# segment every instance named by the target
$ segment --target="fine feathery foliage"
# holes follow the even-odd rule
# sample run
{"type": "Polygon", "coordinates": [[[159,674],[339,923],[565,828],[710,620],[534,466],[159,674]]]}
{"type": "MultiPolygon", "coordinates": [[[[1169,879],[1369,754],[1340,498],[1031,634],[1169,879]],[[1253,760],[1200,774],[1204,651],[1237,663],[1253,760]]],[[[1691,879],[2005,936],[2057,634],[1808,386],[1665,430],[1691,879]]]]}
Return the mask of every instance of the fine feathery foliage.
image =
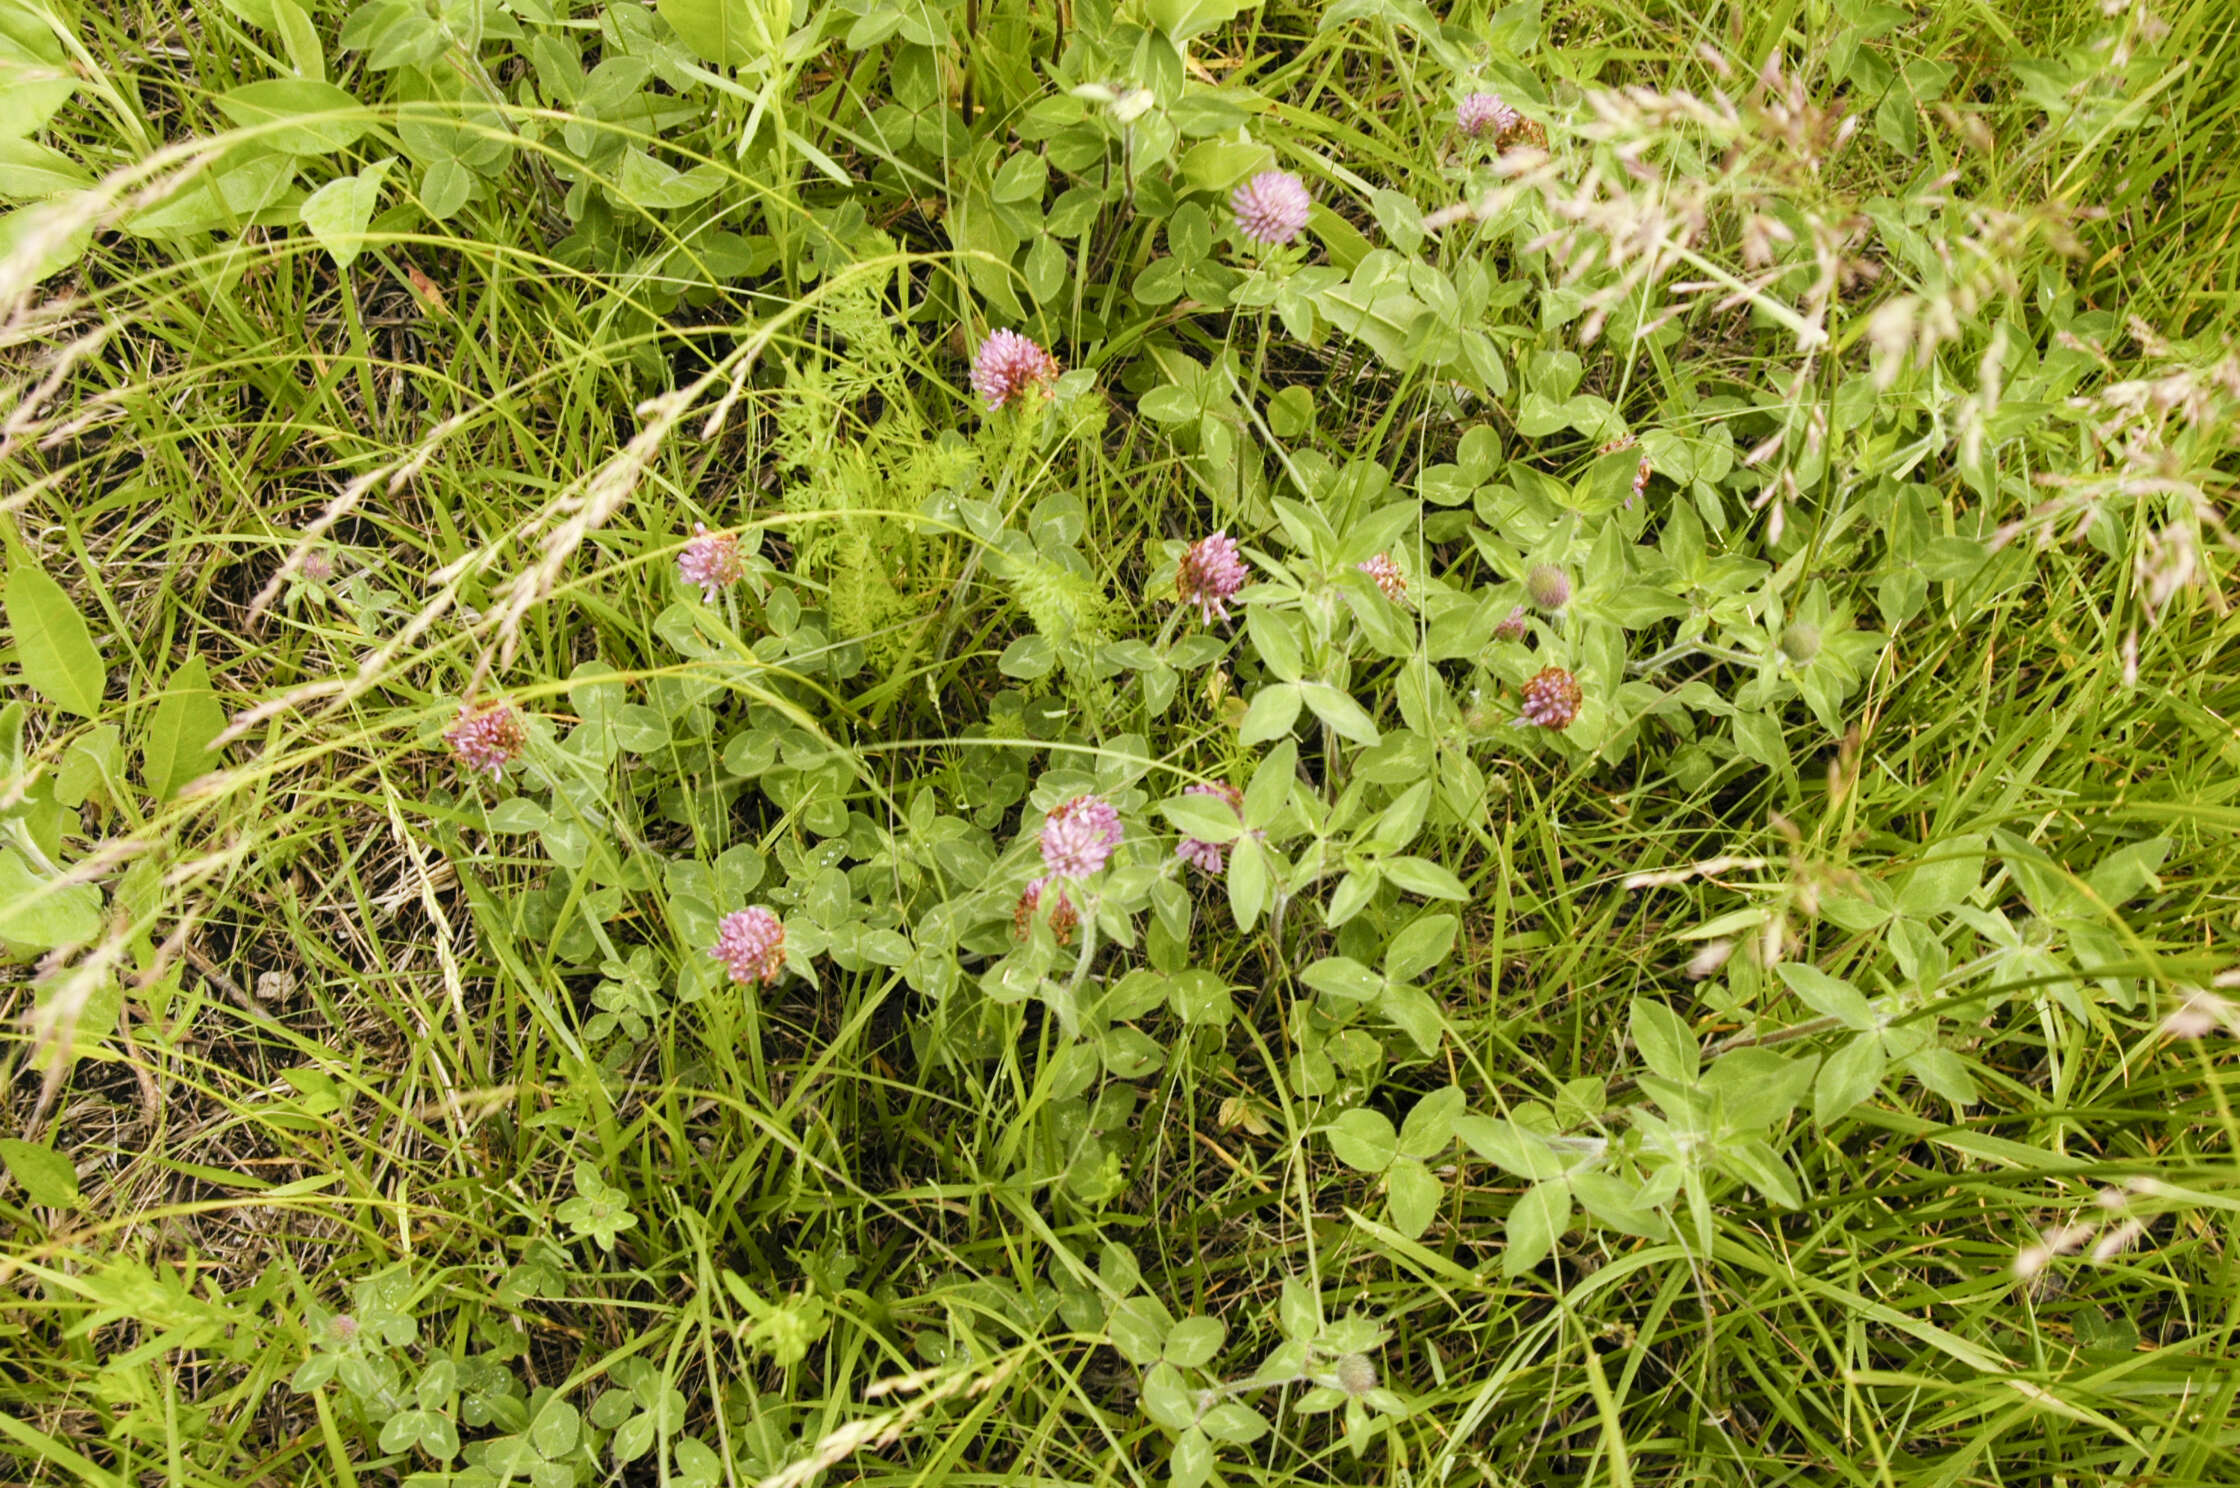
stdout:
{"type": "Polygon", "coordinates": [[[0,0],[0,960],[9,997],[0,1175],[0,1480],[111,1485],[1501,1484],[2232,1485],[2233,1439],[2240,814],[2230,500],[2240,415],[2236,32],[2212,1],[1425,6],[1414,0],[197,0],[169,7],[0,0]]]}

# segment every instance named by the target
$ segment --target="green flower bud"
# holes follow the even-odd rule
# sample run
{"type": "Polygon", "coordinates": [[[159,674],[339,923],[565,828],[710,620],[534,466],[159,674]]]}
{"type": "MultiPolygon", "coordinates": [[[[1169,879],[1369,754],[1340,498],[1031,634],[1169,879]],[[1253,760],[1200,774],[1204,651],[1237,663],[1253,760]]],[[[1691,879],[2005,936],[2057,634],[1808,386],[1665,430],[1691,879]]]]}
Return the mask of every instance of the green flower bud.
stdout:
{"type": "Polygon", "coordinates": [[[1562,568],[1551,564],[1543,564],[1532,569],[1526,578],[1525,587],[1527,595],[1533,605],[1542,611],[1551,613],[1562,610],[1571,597],[1572,588],[1570,579],[1562,568]]]}

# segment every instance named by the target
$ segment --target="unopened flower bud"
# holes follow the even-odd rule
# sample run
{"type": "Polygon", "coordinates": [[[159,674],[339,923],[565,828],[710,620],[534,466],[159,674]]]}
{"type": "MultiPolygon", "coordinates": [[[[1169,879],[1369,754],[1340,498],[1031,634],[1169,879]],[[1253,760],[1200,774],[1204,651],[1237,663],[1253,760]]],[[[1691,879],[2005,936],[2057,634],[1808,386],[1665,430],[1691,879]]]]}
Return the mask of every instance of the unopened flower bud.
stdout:
{"type": "Polygon", "coordinates": [[[1334,1370],[1335,1383],[1339,1389],[1352,1396],[1360,1396],[1376,1389],[1379,1384],[1379,1373],[1373,1360],[1363,1354],[1355,1353],[1342,1356],[1335,1361],[1334,1370]]]}
{"type": "Polygon", "coordinates": [[[1798,621],[1789,625],[1783,633],[1780,642],[1781,651],[1793,662],[1799,665],[1807,664],[1818,654],[1822,638],[1819,628],[1807,622],[1798,621]]]}
{"type": "Polygon", "coordinates": [[[1543,564],[1531,569],[1525,583],[1526,593],[1532,604],[1542,611],[1552,613],[1562,610],[1569,601],[1572,591],[1570,578],[1562,568],[1551,564],[1543,564]]]}

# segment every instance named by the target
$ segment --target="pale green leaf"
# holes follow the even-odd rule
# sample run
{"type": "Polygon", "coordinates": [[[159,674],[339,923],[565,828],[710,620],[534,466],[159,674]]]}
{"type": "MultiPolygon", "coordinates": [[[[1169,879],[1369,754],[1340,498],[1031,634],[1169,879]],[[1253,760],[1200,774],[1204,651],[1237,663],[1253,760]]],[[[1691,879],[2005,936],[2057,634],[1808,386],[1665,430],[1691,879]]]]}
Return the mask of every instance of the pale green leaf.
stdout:
{"type": "Polygon", "coordinates": [[[1225,1325],[1213,1317],[1192,1316],[1179,1320],[1169,1332],[1163,1345],[1162,1354],[1167,1362],[1178,1367],[1199,1367],[1210,1363],[1217,1355],[1228,1334],[1225,1325]]]}
{"type": "Polygon", "coordinates": [[[664,0],[659,11],[688,49],[700,59],[721,66],[737,66],[770,49],[772,41],[756,0],[664,0]]]}
{"type": "Polygon", "coordinates": [[[106,681],[106,669],[85,622],[60,585],[20,555],[10,564],[4,607],[14,637],[23,678],[36,692],[66,711],[91,719],[98,713],[106,681]]]}
{"type": "Polygon", "coordinates": [[[93,177],[86,169],[56,150],[24,138],[0,138],[0,200],[15,202],[39,200],[92,185],[93,177]]]}
{"type": "Polygon", "coordinates": [[[1296,782],[1297,752],[1295,742],[1283,738],[1271,748],[1256,767],[1244,795],[1243,812],[1246,825],[1255,831],[1267,828],[1290,801],[1292,789],[1296,782]]]}
{"type": "Polygon", "coordinates": [[[1375,746],[1381,736],[1374,722],[1353,698],[1336,687],[1319,683],[1302,683],[1297,686],[1302,699],[1326,725],[1343,738],[1365,746],[1375,746]]]}
{"type": "Polygon", "coordinates": [[[52,1208],[76,1208],[81,1201],[74,1167],[68,1157],[48,1147],[17,1139],[0,1139],[0,1159],[34,1204],[52,1208]]]}
{"type": "Polygon", "coordinates": [[[343,149],[360,137],[371,124],[371,115],[349,91],[313,77],[270,79],[234,89],[215,100],[220,111],[239,127],[267,131],[258,137],[276,149],[292,155],[321,155],[343,149]]]}
{"type": "Polygon", "coordinates": [[[1401,1155],[1386,1172],[1386,1195],[1389,1219],[1394,1229],[1411,1240],[1422,1235],[1436,1216],[1444,1191],[1443,1185],[1420,1159],[1401,1155]]]}
{"type": "Polygon", "coordinates": [[[1682,1019],[1661,1001],[1639,996],[1632,1002],[1629,1022],[1634,1041],[1644,1061],[1654,1073],[1677,1083],[1688,1084],[1695,1080],[1699,1068],[1700,1052],[1696,1040],[1682,1019]]]}
{"type": "Polygon", "coordinates": [[[1188,837],[1224,845],[1242,834],[1242,824],[1235,809],[1225,801],[1213,796],[1198,794],[1180,796],[1160,802],[1160,810],[1170,823],[1188,837]]]}
{"type": "Polygon", "coordinates": [[[341,268],[352,262],[364,246],[366,231],[378,203],[380,188],[392,162],[386,159],[376,162],[357,174],[336,179],[316,191],[300,205],[301,220],[341,268]]]}
{"type": "Polygon", "coordinates": [[[1391,1164],[1398,1151],[1397,1135],[1390,1121],[1379,1112],[1366,1109],[1354,1109],[1343,1113],[1325,1130],[1333,1152],[1346,1165],[1362,1172],[1382,1174],[1391,1164]]]}
{"type": "Polygon", "coordinates": [[[1214,1451],[1206,1433],[1194,1425],[1177,1435],[1170,1457],[1168,1488],[1199,1488],[1209,1480],[1214,1464],[1214,1451]]]}
{"type": "Polygon", "coordinates": [[[1505,1228],[1506,1246],[1503,1258],[1503,1274],[1513,1277],[1523,1274],[1545,1259],[1568,1223],[1571,1207],[1569,1187],[1559,1179],[1540,1182],[1520,1197],[1508,1216],[1505,1228]]]}
{"type": "Polygon", "coordinates": [[[1249,747],[1276,739],[1291,732],[1304,701],[1298,684],[1278,683],[1261,688],[1254,698],[1240,727],[1239,741],[1242,746],[1249,747]]]}
{"type": "Polygon", "coordinates": [[[39,874],[12,850],[0,849],[0,943],[39,950],[89,943],[101,930],[101,897],[99,889],[89,884],[55,885],[39,874]]]}
{"type": "Polygon", "coordinates": [[[1383,966],[1385,977],[1394,982],[1407,982],[1444,961],[1455,941],[1460,921],[1452,914],[1433,914],[1417,919],[1395,936],[1386,951],[1383,966]]]}
{"type": "Polygon", "coordinates": [[[172,797],[189,782],[220,763],[209,747],[226,726],[226,712],[209,684],[206,663],[198,654],[180,665],[168,680],[150,719],[142,744],[142,772],[144,785],[158,800],[172,797]]]}
{"type": "Polygon", "coordinates": [[[1805,963],[1783,962],[1776,968],[1782,980],[1815,1012],[1835,1019],[1854,1031],[1871,1027],[1875,1021],[1870,1002],[1849,983],[1805,963]]]}
{"type": "Polygon", "coordinates": [[[1879,1037],[1871,1032],[1856,1037],[1826,1060],[1815,1083],[1814,1095],[1815,1119],[1822,1126],[1828,1125],[1871,1097],[1878,1086],[1885,1069],[1886,1055],[1879,1037]]]}

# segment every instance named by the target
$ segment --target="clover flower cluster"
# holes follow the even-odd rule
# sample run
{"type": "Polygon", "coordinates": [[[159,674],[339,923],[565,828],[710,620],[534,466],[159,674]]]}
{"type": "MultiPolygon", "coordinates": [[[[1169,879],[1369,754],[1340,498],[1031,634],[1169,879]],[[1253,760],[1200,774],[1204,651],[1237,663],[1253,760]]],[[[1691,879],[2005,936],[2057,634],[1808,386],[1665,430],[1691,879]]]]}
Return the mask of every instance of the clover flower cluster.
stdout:
{"type": "Polygon", "coordinates": [[[1020,939],[1026,936],[1030,922],[1039,910],[1046,894],[1053,895],[1049,913],[1049,925],[1056,943],[1061,946],[1069,945],[1079,921],[1079,911],[1054,875],[1044,875],[1029,882],[1020,897],[1014,912],[1014,934],[1020,939]]]}
{"type": "Polygon", "coordinates": [[[1205,624],[1227,617],[1225,602],[1240,591],[1249,577],[1236,543],[1222,530],[1217,530],[1189,547],[1179,562],[1176,575],[1176,590],[1182,603],[1196,605],[1205,624]]]}
{"type": "Polygon", "coordinates": [[[1371,578],[1386,597],[1395,603],[1405,602],[1406,584],[1403,572],[1389,554],[1380,553],[1356,565],[1357,569],[1371,578]]]}
{"type": "Polygon", "coordinates": [[[1312,198],[1302,179],[1281,169],[1259,172],[1234,190],[1230,202],[1238,232],[1247,239],[1269,247],[1279,247],[1289,244],[1305,230],[1311,213],[1312,198]]]}
{"type": "Polygon", "coordinates": [[[710,533],[704,524],[695,522],[693,539],[687,542],[676,562],[680,576],[686,583],[700,587],[704,602],[713,604],[724,589],[738,582],[746,571],[737,536],[726,533],[710,533]]]}
{"type": "Polygon", "coordinates": [[[509,704],[501,703],[480,709],[463,707],[456,724],[443,735],[460,764],[469,771],[488,774],[493,780],[501,779],[505,767],[519,757],[527,743],[527,730],[518,712],[509,704]]]}
{"type": "Polygon", "coordinates": [[[1061,373],[1057,359],[1032,339],[1006,328],[992,332],[982,343],[972,361],[970,382],[992,413],[1033,388],[1046,393],[1061,373]]]}
{"type": "Polygon", "coordinates": [[[1490,136],[1496,143],[1518,126],[1521,116],[1497,94],[1484,91],[1474,91],[1463,98],[1457,106],[1457,125],[1461,133],[1473,139],[1490,136]]]}
{"type": "Polygon", "coordinates": [[[736,984],[775,984],[785,970],[785,929],[777,915],[765,907],[755,906],[729,913],[719,921],[717,941],[708,954],[726,967],[731,981],[736,984]]]}
{"type": "Polygon", "coordinates": [[[1521,721],[1558,731],[1565,729],[1575,720],[1583,699],[1582,689],[1573,674],[1564,668],[1551,666],[1543,669],[1528,681],[1523,692],[1521,721]]]}
{"type": "Polygon", "coordinates": [[[1085,794],[1070,799],[1047,813],[1039,842],[1046,869],[1054,877],[1071,880],[1087,879],[1103,869],[1124,835],[1116,809],[1099,796],[1085,794]]]}

